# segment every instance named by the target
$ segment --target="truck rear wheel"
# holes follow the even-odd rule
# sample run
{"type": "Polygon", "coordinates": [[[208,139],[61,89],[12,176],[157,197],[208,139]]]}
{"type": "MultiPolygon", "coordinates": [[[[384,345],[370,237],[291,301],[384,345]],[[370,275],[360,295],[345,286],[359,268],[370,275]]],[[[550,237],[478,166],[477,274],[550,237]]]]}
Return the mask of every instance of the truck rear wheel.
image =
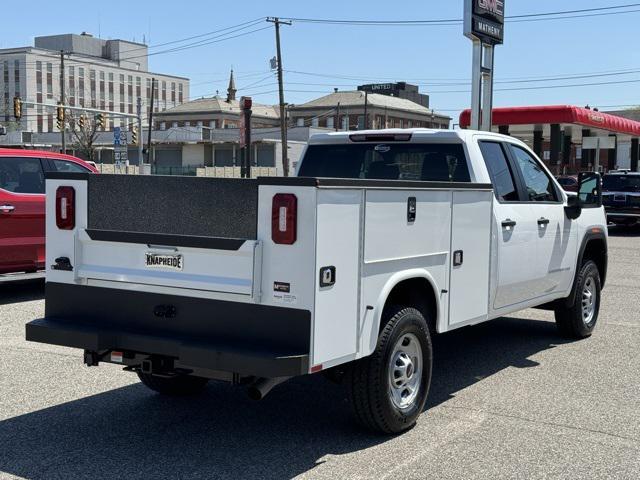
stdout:
{"type": "Polygon", "coordinates": [[[183,375],[168,377],[155,376],[150,374],[138,372],[138,377],[143,384],[150,389],[162,394],[172,396],[184,396],[197,394],[203,391],[208,381],[206,378],[188,375],[183,375]]]}
{"type": "Polygon", "coordinates": [[[600,305],[601,287],[600,277],[598,269],[595,263],[591,260],[587,260],[582,265],[578,273],[576,280],[576,292],[572,305],[568,306],[563,306],[555,309],[555,317],[557,326],[561,334],[566,337],[578,339],[585,338],[591,335],[597,323],[600,305]]]}
{"type": "Polygon", "coordinates": [[[427,397],[431,379],[432,367],[432,346],[427,323],[422,313],[413,308],[396,307],[389,310],[383,317],[384,325],[380,333],[376,349],[370,356],[354,362],[349,370],[346,380],[348,392],[357,421],[364,426],[372,430],[390,434],[399,433],[413,427],[423,410],[427,397]]]}

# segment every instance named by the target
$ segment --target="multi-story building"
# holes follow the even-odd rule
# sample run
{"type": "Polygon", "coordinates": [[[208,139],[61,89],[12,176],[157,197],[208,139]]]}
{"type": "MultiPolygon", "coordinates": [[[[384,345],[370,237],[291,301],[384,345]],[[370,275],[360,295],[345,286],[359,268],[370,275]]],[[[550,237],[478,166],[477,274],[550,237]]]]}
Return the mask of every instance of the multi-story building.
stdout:
{"type": "MultiPolygon", "coordinates": [[[[61,97],[61,52],[64,57],[64,95],[66,105],[100,109],[124,113],[136,113],[137,98],[142,98],[143,112],[148,111],[151,95],[151,79],[156,78],[156,87],[154,111],[160,112],[189,100],[189,79],[182,77],[148,72],[148,45],[122,40],[104,40],[83,32],[83,35],[69,34],[36,37],[33,47],[0,49],[0,123],[9,124],[13,122],[13,99],[16,95],[24,101],[22,121],[14,128],[36,132],[56,132],[55,107],[61,97]],[[53,107],[31,106],[28,102],[46,103],[53,107]]],[[[109,115],[104,129],[128,125],[132,120],[109,115]]]]}
{"type": "MultiPolygon", "coordinates": [[[[231,70],[226,99],[220,96],[206,97],[189,101],[160,113],[154,117],[154,128],[158,130],[164,130],[172,128],[195,126],[217,129],[223,129],[238,128],[241,115],[240,103],[236,98],[236,90],[233,70],[231,70]]],[[[279,127],[279,108],[254,102],[252,106],[252,128],[279,127]]]]}
{"type": "Polygon", "coordinates": [[[450,117],[441,114],[431,109],[407,99],[365,91],[350,91],[336,92],[300,105],[293,105],[289,107],[289,123],[299,127],[309,126],[331,128],[337,130],[363,130],[373,128],[449,128],[450,117]]]}
{"type": "Polygon", "coordinates": [[[423,106],[429,109],[429,95],[425,94],[419,92],[419,87],[405,82],[398,82],[394,83],[382,83],[359,85],[356,90],[397,97],[406,99],[423,106]]]}

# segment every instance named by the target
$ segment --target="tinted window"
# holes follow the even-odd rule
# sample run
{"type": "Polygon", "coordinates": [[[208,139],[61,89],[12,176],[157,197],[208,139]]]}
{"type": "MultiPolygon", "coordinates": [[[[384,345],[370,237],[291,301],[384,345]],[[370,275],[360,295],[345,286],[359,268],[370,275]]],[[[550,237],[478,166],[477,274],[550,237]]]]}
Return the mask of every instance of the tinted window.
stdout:
{"type": "Polygon", "coordinates": [[[558,179],[559,184],[563,186],[573,186],[577,184],[577,181],[571,178],[562,178],[558,179]]]}
{"type": "Polygon", "coordinates": [[[522,175],[529,201],[557,201],[556,191],[550,178],[540,165],[537,160],[532,157],[528,152],[521,148],[514,145],[509,145],[516,159],[516,163],[522,175]]]}
{"type": "Polygon", "coordinates": [[[640,192],[640,175],[633,175],[625,174],[623,175],[605,175],[603,178],[603,190],[617,192],[640,192]]]}
{"type": "Polygon", "coordinates": [[[44,193],[44,177],[39,158],[33,158],[5,157],[0,157],[0,188],[11,192],[18,193],[40,194],[44,193]]]}
{"type": "Polygon", "coordinates": [[[89,172],[89,170],[76,163],[67,160],[51,159],[49,160],[53,165],[55,171],[62,172],[74,172],[85,173],[89,172]]]}
{"type": "Polygon", "coordinates": [[[519,199],[512,173],[502,145],[495,142],[480,142],[480,148],[491,178],[496,197],[501,201],[518,201],[519,199]]]}
{"type": "Polygon", "coordinates": [[[310,145],[308,148],[299,171],[299,177],[318,177],[405,180],[470,182],[470,177],[464,149],[461,144],[410,144],[383,143],[379,144],[310,145]]]}

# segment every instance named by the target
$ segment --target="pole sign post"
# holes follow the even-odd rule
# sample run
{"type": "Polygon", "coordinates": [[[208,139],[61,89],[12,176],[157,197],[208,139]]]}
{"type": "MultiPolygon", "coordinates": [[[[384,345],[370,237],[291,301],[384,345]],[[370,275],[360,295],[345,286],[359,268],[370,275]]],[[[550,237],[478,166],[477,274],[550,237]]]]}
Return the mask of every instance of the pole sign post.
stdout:
{"type": "Polygon", "coordinates": [[[464,0],[464,35],[471,39],[473,44],[472,93],[471,118],[471,129],[491,131],[492,123],[493,87],[494,59],[494,47],[504,43],[505,0],[464,0]]]}

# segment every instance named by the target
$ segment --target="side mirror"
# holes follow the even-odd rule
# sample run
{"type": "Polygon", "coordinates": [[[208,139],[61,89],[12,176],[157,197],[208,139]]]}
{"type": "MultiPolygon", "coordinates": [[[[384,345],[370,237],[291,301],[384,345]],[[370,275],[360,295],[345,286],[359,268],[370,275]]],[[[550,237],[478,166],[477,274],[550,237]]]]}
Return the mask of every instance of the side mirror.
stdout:
{"type": "Polygon", "coordinates": [[[579,184],[578,197],[580,204],[582,208],[598,208],[602,207],[602,182],[600,173],[594,172],[581,172],[578,179],[579,184]]]}
{"type": "Polygon", "coordinates": [[[567,206],[565,206],[565,213],[567,217],[572,220],[579,218],[582,212],[582,208],[580,200],[578,194],[569,194],[567,201],[567,206]]]}
{"type": "Polygon", "coordinates": [[[577,195],[569,193],[567,203],[565,210],[566,214],[569,219],[577,219],[581,214],[583,208],[600,208],[602,205],[602,185],[600,173],[592,172],[583,172],[579,174],[578,182],[579,186],[577,195]]]}

